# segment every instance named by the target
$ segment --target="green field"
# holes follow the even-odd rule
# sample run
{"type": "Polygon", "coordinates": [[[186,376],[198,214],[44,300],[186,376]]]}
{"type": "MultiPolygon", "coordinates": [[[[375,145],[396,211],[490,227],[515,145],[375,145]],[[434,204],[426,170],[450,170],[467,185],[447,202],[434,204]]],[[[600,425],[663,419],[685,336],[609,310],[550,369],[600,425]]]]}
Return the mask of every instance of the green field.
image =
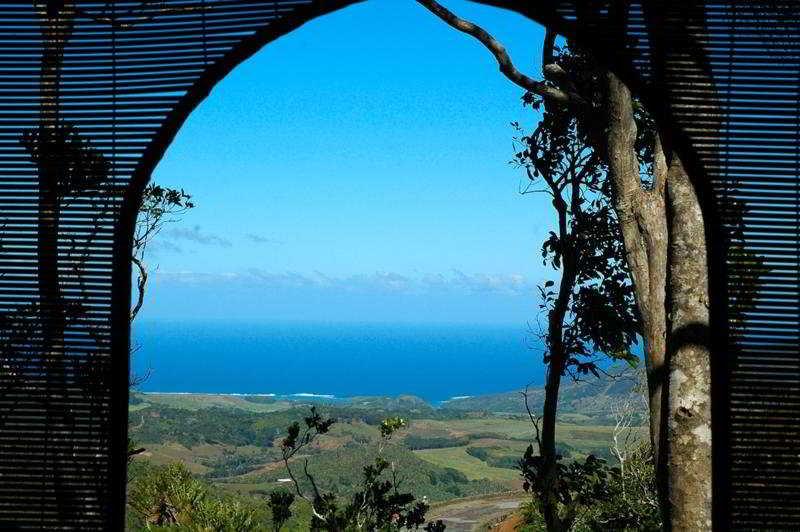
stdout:
{"type": "Polygon", "coordinates": [[[435,465],[453,468],[463,473],[469,480],[478,480],[483,479],[497,481],[514,481],[520,478],[519,473],[511,469],[493,467],[479,459],[467,454],[467,446],[447,448],[419,450],[413,452],[420,458],[435,465]]]}
{"type": "Polygon", "coordinates": [[[254,458],[265,462],[274,460],[274,456],[269,457],[264,455],[264,450],[255,446],[235,446],[216,444],[203,444],[189,447],[174,442],[150,443],[144,445],[146,451],[140,456],[159,466],[175,462],[180,462],[186,465],[191,472],[201,475],[205,475],[213,472],[215,463],[221,462],[227,457],[233,456],[247,458],[254,458]]]}
{"type": "MultiPolygon", "coordinates": [[[[302,421],[313,405],[325,417],[337,418],[331,430],[296,457],[298,465],[306,461],[321,489],[346,498],[360,489],[364,467],[373,463],[379,454],[401,472],[403,489],[438,505],[450,501],[473,501],[466,509],[453,502],[453,515],[491,517],[503,510],[488,503],[493,495],[521,489],[521,477],[516,465],[535,435],[527,413],[493,410],[502,407],[510,411],[519,394],[503,394],[446,403],[439,409],[415,397],[365,397],[328,402],[258,396],[199,394],[134,394],[130,397],[129,434],[136,444],[146,449],[135,461],[145,467],[158,466],[179,462],[185,464],[191,474],[212,486],[219,494],[265,510],[265,496],[277,489],[291,488],[284,480],[289,475],[281,459],[280,444],[290,424],[302,421]],[[386,445],[380,445],[380,423],[385,417],[402,417],[408,424],[386,445]]],[[[590,453],[609,460],[613,434],[612,416],[602,408],[614,400],[615,385],[596,387],[602,398],[590,413],[564,411],[557,426],[557,446],[566,460],[581,459],[590,453]]],[[[582,387],[571,390],[573,405],[591,401],[592,388],[582,387]]],[[[290,530],[308,529],[308,514],[293,520],[290,530]]],[[[641,438],[646,438],[646,430],[640,429],[641,438]]]]}
{"type": "Polygon", "coordinates": [[[145,408],[150,405],[156,405],[192,411],[208,408],[230,408],[259,413],[280,411],[291,408],[292,403],[273,399],[267,396],[253,396],[209,394],[136,393],[137,402],[130,405],[130,411],[137,411],[145,408]]]}
{"type": "Polygon", "coordinates": [[[417,430],[434,432],[438,431],[447,432],[454,436],[466,436],[473,435],[489,437],[500,437],[509,439],[528,440],[533,437],[533,428],[529,420],[501,417],[477,417],[473,418],[442,420],[422,420],[416,421],[411,424],[410,430],[417,430]]]}

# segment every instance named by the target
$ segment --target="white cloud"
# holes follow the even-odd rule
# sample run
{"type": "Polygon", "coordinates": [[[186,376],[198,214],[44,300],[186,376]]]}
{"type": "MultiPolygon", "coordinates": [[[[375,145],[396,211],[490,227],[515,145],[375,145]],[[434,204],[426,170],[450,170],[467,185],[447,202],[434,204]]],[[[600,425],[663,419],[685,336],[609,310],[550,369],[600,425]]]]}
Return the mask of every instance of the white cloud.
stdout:
{"type": "Polygon", "coordinates": [[[189,271],[169,272],[157,272],[159,282],[172,283],[205,284],[226,284],[235,283],[248,286],[334,290],[354,292],[411,293],[430,293],[449,292],[472,293],[497,293],[511,295],[529,294],[535,285],[520,274],[486,274],[482,273],[468,274],[456,269],[446,273],[410,276],[395,272],[378,271],[373,273],[342,276],[331,276],[318,271],[304,273],[292,271],[284,272],[273,272],[257,269],[252,269],[244,272],[207,273],[189,271]]]}
{"type": "Polygon", "coordinates": [[[202,245],[223,247],[227,248],[232,246],[232,243],[226,238],[210,233],[204,232],[198,225],[191,228],[175,228],[164,232],[165,237],[172,240],[183,240],[193,242],[202,245]]]}
{"type": "Polygon", "coordinates": [[[283,241],[276,239],[257,234],[252,233],[248,233],[243,236],[248,240],[253,243],[260,244],[268,244],[279,245],[284,243],[283,241]]]}
{"type": "Polygon", "coordinates": [[[158,256],[164,253],[174,253],[179,254],[183,253],[183,249],[172,241],[164,239],[156,239],[147,244],[147,252],[152,254],[158,256]]]}

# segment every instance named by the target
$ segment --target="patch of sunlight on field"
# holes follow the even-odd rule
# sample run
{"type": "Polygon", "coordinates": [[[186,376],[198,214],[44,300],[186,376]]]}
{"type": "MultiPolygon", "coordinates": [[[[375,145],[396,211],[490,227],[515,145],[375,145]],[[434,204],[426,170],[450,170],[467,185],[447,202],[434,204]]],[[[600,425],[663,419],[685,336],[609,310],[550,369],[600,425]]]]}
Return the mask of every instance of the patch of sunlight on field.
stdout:
{"type": "Polygon", "coordinates": [[[380,430],[378,426],[370,425],[360,421],[351,421],[349,422],[335,423],[328,434],[336,436],[347,436],[353,440],[363,442],[370,441],[374,441],[380,438],[380,430]]]}
{"type": "Polygon", "coordinates": [[[590,444],[601,444],[599,443],[611,444],[613,437],[613,427],[607,426],[596,426],[576,425],[558,424],[556,427],[556,438],[564,441],[570,443],[584,442],[590,444]]]}
{"type": "Polygon", "coordinates": [[[483,461],[466,453],[467,446],[435,449],[429,449],[413,451],[418,457],[435,465],[452,468],[461,472],[470,480],[486,479],[500,481],[511,481],[519,478],[519,473],[511,469],[499,468],[490,466],[483,461]]]}
{"type": "Polygon", "coordinates": [[[457,436],[477,435],[486,434],[495,434],[506,438],[517,439],[528,439],[533,433],[533,429],[531,424],[528,420],[497,418],[469,418],[467,419],[461,419],[441,421],[433,421],[427,424],[432,429],[438,428],[439,430],[448,431],[457,436]]]}
{"type": "MultiPolygon", "coordinates": [[[[556,428],[556,438],[577,447],[585,446],[587,447],[608,445],[612,445],[614,427],[608,426],[576,425],[559,424],[556,428]]],[[[647,427],[639,427],[634,429],[637,435],[637,439],[643,439],[647,437],[648,431],[647,427]]]]}
{"type": "Polygon", "coordinates": [[[285,401],[256,402],[248,400],[243,396],[216,394],[164,394],[148,392],[137,394],[144,402],[137,405],[138,409],[144,408],[148,403],[163,406],[188,410],[197,410],[214,407],[223,408],[233,408],[258,413],[266,413],[287,410],[293,405],[285,401]]]}
{"type": "Polygon", "coordinates": [[[203,474],[211,470],[197,460],[200,455],[196,449],[189,449],[177,443],[167,443],[165,444],[156,444],[142,445],[146,450],[139,457],[148,459],[152,463],[158,465],[164,465],[177,462],[183,463],[192,473],[199,474],[203,474]]]}
{"type": "MultiPolygon", "coordinates": [[[[510,439],[516,439],[531,440],[534,430],[529,420],[496,418],[480,418],[478,419],[464,419],[435,422],[428,425],[432,428],[437,424],[443,429],[449,429],[451,433],[464,436],[490,434],[501,435],[510,439]]],[[[584,442],[596,444],[612,442],[613,426],[557,423],[557,438],[567,443],[574,442],[584,442]]]]}
{"type": "Polygon", "coordinates": [[[207,466],[203,462],[220,457],[226,454],[238,454],[244,456],[256,454],[261,450],[254,446],[236,446],[213,444],[203,444],[188,448],[178,443],[171,442],[169,443],[159,444],[141,443],[146,450],[139,456],[157,465],[164,465],[177,462],[183,463],[192,473],[203,474],[212,470],[207,466]]]}

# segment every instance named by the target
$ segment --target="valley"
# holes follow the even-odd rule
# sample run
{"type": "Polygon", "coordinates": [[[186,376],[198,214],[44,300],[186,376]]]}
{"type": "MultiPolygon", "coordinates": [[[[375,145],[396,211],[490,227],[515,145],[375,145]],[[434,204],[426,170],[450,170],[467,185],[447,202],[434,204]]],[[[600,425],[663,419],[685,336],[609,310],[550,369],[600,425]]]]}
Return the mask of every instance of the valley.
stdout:
{"type": "MultiPolygon", "coordinates": [[[[130,438],[145,451],[135,457],[132,470],[182,462],[191,474],[212,486],[220,495],[258,505],[274,490],[291,488],[279,448],[287,426],[307,415],[312,404],[324,415],[337,419],[330,431],[293,460],[306,460],[321,489],[348,496],[357,488],[363,468],[379,454],[402,470],[403,488],[432,505],[430,516],[444,519],[451,530],[469,530],[504,516],[526,499],[516,464],[534,437],[534,429],[520,392],[454,399],[434,405],[414,396],[333,398],[329,397],[207,394],[166,394],[133,392],[130,401],[130,438]],[[381,420],[395,415],[406,420],[406,426],[379,452],[381,420]]],[[[591,382],[565,385],[561,420],[557,428],[561,454],[569,459],[581,459],[590,453],[609,460],[614,428],[612,405],[626,402],[637,405],[635,379],[591,382]]],[[[529,406],[534,413],[541,408],[541,389],[528,390],[529,406]]],[[[286,526],[300,531],[309,516],[299,512],[286,526]]]]}

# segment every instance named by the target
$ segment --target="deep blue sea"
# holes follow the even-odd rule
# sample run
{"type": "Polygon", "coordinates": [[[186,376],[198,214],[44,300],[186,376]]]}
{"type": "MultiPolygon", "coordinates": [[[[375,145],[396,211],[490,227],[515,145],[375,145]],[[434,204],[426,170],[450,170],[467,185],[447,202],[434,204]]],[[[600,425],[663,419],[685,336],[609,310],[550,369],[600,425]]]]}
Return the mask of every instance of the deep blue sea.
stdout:
{"type": "Polygon", "coordinates": [[[468,396],[520,389],[529,383],[541,384],[543,380],[541,350],[524,326],[364,324],[276,323],[233,321],[188,321],[144,320],[134,325],[133,343],[136,348],[133,361],[135,371],[141,375],[149,366],[152,375],[139,388],[144,391],[232,393],[314,394],[335,396],[412,394],[436,402],[459,396],[468,396]]]}

